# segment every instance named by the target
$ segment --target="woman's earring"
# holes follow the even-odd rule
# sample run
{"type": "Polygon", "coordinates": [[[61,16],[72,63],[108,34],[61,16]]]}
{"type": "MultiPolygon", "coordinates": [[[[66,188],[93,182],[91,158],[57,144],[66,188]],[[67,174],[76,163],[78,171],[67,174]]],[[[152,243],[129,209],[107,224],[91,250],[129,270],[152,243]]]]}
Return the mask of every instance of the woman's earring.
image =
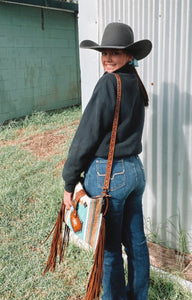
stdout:
{"type": "Polygon", "coordinates": [[[138,63],[137,59],[133,58],[129,63],[129,64],[135,66],[133,67],[138,67],[139,66],[138,63]]]}

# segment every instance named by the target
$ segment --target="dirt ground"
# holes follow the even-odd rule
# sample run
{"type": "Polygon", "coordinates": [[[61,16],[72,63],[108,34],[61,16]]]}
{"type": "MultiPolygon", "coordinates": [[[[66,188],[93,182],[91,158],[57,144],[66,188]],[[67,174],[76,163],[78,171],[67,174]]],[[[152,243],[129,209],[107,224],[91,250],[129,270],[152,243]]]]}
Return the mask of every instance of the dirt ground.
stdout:
{"type": "Polygon", "coordinates": [[[74,121],[73,123],[65,126],[58,129],[51,130],[47,130],[41,133],[34,134],[29,137],[24,137],[24,129],[21,129],[16,132],[17,138],[18,139],[12,140],[8,140],[0,141],[0,147],[11,145],[19,145],[19,147],[24,149],[33,153],[37,160],[38,159],[42,159],[53,155],[60,154],[60,147],[58,146],[62,146],[66,144],[70,137],[70,135],[74,129],[72,131],[72,127],[78,125],[79,121],[74,121]],[[67,135],[62,132],[67,132],[67,135]]]}

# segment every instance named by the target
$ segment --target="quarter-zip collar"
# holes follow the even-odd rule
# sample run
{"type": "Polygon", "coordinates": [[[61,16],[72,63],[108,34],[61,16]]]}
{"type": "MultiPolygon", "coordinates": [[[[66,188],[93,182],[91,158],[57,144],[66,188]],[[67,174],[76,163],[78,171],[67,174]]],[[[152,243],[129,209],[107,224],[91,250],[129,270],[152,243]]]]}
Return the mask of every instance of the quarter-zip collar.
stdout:
{"type": "MultiPolygon", "coordinates": [[[[122,67],[118,69],[111,73],[134,73],[132,65],[129,64],[129,62],[123,66],[122,67]]],[[[104,75],[109,73],[107,72],[105,72],[104,75]]]]}

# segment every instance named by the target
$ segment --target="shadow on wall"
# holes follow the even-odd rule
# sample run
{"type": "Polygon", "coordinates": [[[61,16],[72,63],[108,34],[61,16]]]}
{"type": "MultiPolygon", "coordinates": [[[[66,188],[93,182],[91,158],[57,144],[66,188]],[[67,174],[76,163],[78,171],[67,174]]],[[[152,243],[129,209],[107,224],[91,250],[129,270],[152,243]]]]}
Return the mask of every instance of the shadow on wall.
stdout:
{"type": "Polygon", "coordinates": [[[175,84],[164,83],[158,96],[154,94],[151,102],[152,108],[151,120],[149,120],[151,128],[152,149],[149,149],[147,141],[144,146],[144,165],[150,168],[152,176],[149,179],[147,167],[146,170],[147,182],[151,195],[153,199],[147,199],[146,205],[152,205],[151,216],[151,223],[155,226],[161,226],[160,237],[162,241],[166,241],[166,245],[178,248],[178,238],[179,231],[183,230],[192,236],[192,174],[191,170],[192,166],[191,147],[189,138],[191,129],[190,110],[192,106],[190,103],[191,99],[191,95],[186,93],[181,93],[175,84]],[[148,159],[151,159],[153,165],[149,167],[148,159]],[[148,149],[152,154],[152,158],[147,155],[148,149]]]}

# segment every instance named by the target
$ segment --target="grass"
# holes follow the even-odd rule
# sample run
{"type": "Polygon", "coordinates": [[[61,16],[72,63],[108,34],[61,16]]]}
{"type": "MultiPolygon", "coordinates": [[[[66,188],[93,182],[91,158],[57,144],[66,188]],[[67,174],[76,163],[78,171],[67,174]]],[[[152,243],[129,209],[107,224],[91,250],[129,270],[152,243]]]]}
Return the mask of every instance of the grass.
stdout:
{"type": "Polygon", "coordinates": [[[145,226],[146,234],[148,241],[165,246],[170,248],[174,246],[173,245],[170,241],[174,241],[175,246],[174,247],[182,254],[192,254],[190,250],[189,249],[191,245],[192,240],[192,236],[183,229],[181,225],[181,220],[180,213],[178,210],[178,214],[170,217],[162,224],[158,224],[158,226],[154,226],[150,218],[145,219],[145,226]],[[166,239],[167,238],[162,238],[162,232],[165,234],[169,235],[170,240],[166,239]]]}
{"type": "MultiPolygon", "coordinates": [[[[0,299],[46,299],[55,300],[60,299],[79,300],[83,298],[89,273],[91,268],[94,252],[81,249],[70,243],[63,263],[57,267],[55,273],[47,273],[44,278],[42,275],[48,255],[51,239],[41,246],[41,244],[54,224],[61,202],[63,194],[64,184],[61,175],[63,163],[67,156],[67,152],[81,115],[81,111],[79,107],[72,108],[49,113],[37,113],[22,120],[13,121],[0,128],[0,170],[1,174],[0,181],[0,299]]],[[[153,272],[151,276],[151,284],[149,294],[149,300],[162,299],[191,299],[191,295],[179,286],[153,272]]]]}
{"type": "Polygon", "coordinates": [[[192,299],[192,294],[187,290],[181,286],[178,282],[174,281],[170,278],[168,274],[161,274],[161,275],[154,270],[151,270],[150,279],[150,284],[149,295],[148,300],[188,300],[192,299]]]}

